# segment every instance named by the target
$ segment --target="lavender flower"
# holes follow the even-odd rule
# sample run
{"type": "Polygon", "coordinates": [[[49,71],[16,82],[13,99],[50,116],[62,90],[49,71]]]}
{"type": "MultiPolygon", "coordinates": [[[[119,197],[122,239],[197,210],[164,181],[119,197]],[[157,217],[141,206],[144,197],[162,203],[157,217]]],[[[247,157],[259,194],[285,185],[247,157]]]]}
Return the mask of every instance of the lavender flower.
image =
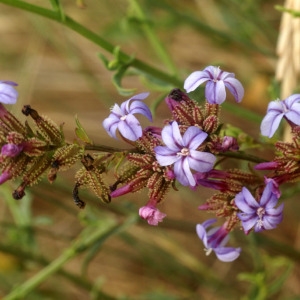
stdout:
{"type": "Polygon", "coordinates": [[[197,185],[195,179],[191,171],[191,169],[201,172],[208,172],[213,168],[216,158],[213,154],[196,150],[203,142],[207,138],[207,134],[197,127],[196,126],[192,126],[187,129],[183,136],[181,135],[178,124],[175,120],[171,125],[165,126],[162,131],[162,139],[166,146],[158,146],[154,148],[156,155],[156,159],[161,166],[168,166],[174,164],[174,171],[176,178],[182,185],[186,186],[188,185],[193,186],[197,185]]]}
{"type": "Polygon", "coordinates": [[[122,136],[128,140],[135,141],[142,136],[142,130],[141,126],[139,122],[133,114],[139,113],[147,117],[152,122],[152,115],[149,109],[145,103],[141,102],[144,99],[150,94],[148,93],[143,93],[136,95],[124,102],[120,106],[116,104],[112,107],[111,112],[108,118],[103,121],[103,126],[108,133],[111,137],[116,138],[116,130],[118,129],[122,136]]]}
{"type": "Polygon", "coordinates": [[[220,104],[225,101],[226,95],[225,87],[227,87],[237,102],[241,102],[244,95],[244,89],[241,83],[236,79],[234,74],[223,71],[218,67],[208,66],[202,71],[198,71],[194,72],[187,77],[184,84],[184,88],[188,93],[195,90],[199,86],[203,83],[207,81],[205,92],[205,96],[207,100],[210,104],[220,104]]]}
{"type": "Polygon", "coordinates": [[[274,135],[275,131],[278,129],[281,119],[284,117],[289,121],[294,124],[300,126],[300,103],[298,103],[300,100],[300,94],[295,94],[290,96],[284,100],[280,101],[279,99],[274,101],[270,102],[267,109],[267,113],[263,120],[261,124],[261,134],[270,138],[274,135]]]}
{"type": "Polygon", "coordinates": [[[235,199],[235,203],[237,207],[242,211],[237,214],[242,223],[243,228],[246,234],[254,227],[254,231],[257,232],[264,230],[274,229],[282,220],[283,216],[282,213],[284,204],[282,204],[276,208],[273,208],[277,205],[278,199],[278,194],[275,192],[277,188],[273,186],[273,182],[269,181],[266,185],[259,202],[256,201],[247,188],[243,187],[242,191],[236,195],[235,199]]]}
{"type": "Polygon", "coordinates": [[[144,206],[139,209],[139,213],[140,217],[146,220],[147,220],[148,224],[150,225],[157,226],[159,222],[162,222],[163,218],[166,217],[166,214],[161,212],[154,206],[150,205],[145,205],[147,206],[144,206]]]}
{"type": "Polygon", "coordinates": [[[196,230],[199,238],[202,240],[205,247],[206,255],[209,255],[213,250],[220,261],[226,262],[230,262],[236,259],[240,254],[242,248],[224,247],[227,243],[229,239],[228,232],[226,228],[227,224],[228,223],[224,223],[221,227],[213,228],[207,231],[207,228],[211,225],[216,222],[216,219],[210,219],[196,226],[196,230]]]}
{"type": "Polygon", "coordinates": [[[14,86],[17,86],[18,85],[14,82],[8,81],[0,81],[0,102],[6,104],[15,104],[17,100],[18,94],[19,93],[15,90],[14,86]]]}

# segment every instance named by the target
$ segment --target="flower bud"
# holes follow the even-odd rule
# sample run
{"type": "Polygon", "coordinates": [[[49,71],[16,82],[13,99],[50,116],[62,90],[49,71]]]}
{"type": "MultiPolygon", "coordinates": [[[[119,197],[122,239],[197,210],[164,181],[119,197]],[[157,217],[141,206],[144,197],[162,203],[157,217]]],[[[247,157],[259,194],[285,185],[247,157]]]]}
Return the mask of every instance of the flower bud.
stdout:
{"type": "Polygon", "coordinates": [[[147,220],[148,224],[150,225],[157,226],[159,222],[162,222],[163,218],[167,215],[161,212],[155,207],[151,205],[147,205],[145,206],[144,206],[139,209],[139,213],[140,217],[146,220],[147,220]]]}

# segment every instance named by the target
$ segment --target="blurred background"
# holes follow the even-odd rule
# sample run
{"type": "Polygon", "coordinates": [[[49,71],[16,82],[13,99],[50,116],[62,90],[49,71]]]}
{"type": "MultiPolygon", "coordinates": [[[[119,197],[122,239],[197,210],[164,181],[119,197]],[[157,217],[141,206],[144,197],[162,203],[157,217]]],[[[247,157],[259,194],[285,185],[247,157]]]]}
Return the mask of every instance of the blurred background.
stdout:
{"type": "MultiPolygon", "coordinates": [[[[60,256],[83,233],[92,232],[113,221],[124,226],[119,230],[105,236],[67,262],[55,273],[46,277],[41,284],[22,299],[132,299],[140,300],[215,299],[300,299],[299,205],[297,185],[289,186],[283,196],[286,203],[284,220],[276,230],[248,236],[236,230],[231,238],[231,245],[243,247],[242,255],[234,263],[222,263],[213,254],[206,257],[201,243],[195,232],[195,225],[212,216],[196,210],[213,192],[201,188],[195,193],[183,188],[169,193],[160,208],[168,217],[156,228],[135,217],[126,227],[128,217],[137,216],[138,208],[147,203],[147,191],[114,199],[111,204],[103,204],[87,191],[80,194],[88,205],[81,211],[73,204],[74,169],[61,174],[52,186],[46,180],[27,190],[26,197],[17,203],[10,195],[19,183],[7,183],[0,188],[0,229],[2,237],[0,243],[0,298],[10,293],[14,287],[27,281],[60,256]]],[[[222,121],[243,129],[245,133],[259,139],[259,126],[269,101],[279,96],[274,85],[274,74],[277,62],[276,48],[281,16],[275,5],[283,5],[283,1],[240,0],[194,0],[182,1],[160,0],[127,1],[123,0],[105,1],[87,1],[63,0],[62,4],[67,15],[127,53],[162,71],[175,74],[182,82],[182,86],[163,85],[132,72],[122,80],[122,88],[135,89],[136,93],[151,91],[146,103],[156,108],[154,125],[160,126],[170,114],[161,99],[174,87],[182,88],[184,79],[193,71],[202,69],[211,64],[221,66],[224,71],[233,72],[245,87],[245,97],[241,105],[249,112],[243,117],[236,111],[233,99],[228,100],[234,105],[222,110],[222,121]],[[136,12],[135,1],[139,4],[148,26],[161,42],[171,63],[165,64],[154,49],[136,12]]],[[[120,94],[112,82],[113,72],[107,69],[100,58],[100,54],[110,60],[115,59],[112,55],[73,31],[56,22],[0,3],[0,80],[17,81],[20,96],[17,104],[10,109],[23,120],[21,109],[24,104],[29,104],[41,114],[46,115],[58,124],[64,123],[65,136],[71,141],[75,139],[75,114],[95,143],[123,147],[122,142],[110,138],[102,127],[102,120],[108,116],[110,107],[129,98],[120,94]]],[[[50,1],[26,1],[50,9],[50,1]]]]}

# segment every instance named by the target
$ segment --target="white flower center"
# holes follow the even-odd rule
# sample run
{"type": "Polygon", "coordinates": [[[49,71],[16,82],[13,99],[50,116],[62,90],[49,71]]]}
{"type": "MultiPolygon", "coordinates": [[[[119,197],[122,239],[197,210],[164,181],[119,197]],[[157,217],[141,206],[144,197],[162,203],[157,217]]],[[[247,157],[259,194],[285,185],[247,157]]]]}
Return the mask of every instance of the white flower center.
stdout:
{"type": "Polygon", "coordinates": [[[180,152],[177,153],[178,156],[187,156],[191,153],[189,153],[189,149],[187,148],[182,148],[180,152]]]}
{"type": "Polygon", "coordinates": [[[127,115],[123,115],[125,116],[120,117],[120,120],[124,121],[126,119],[127,115]]]}
{"type": "Polygon", "coordinates": [[[256,212],[259,218],[257,221],[257,223],[260,229],[263,225],[263,217],[265,213],[265,209],[263,207],[259,207],[256,212]]]}

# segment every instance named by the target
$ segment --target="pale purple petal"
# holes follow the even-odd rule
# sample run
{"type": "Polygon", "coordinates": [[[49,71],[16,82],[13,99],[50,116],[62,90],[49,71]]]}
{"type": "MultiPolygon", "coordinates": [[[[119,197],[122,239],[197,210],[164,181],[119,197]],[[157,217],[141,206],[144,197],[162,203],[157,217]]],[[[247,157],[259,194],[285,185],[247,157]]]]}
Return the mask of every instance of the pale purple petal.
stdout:
{"type": "Polygon", "coordinates": [[[157,161],[158,161],[161,166],[166,166],[171,165],[181,158],[172,150],[167,147],[163,146],[158,146],[154,148],[154,149],[156,156],[157,161]]]}
{"type": "Polygon", "coordinates": [[[268,113],[267,114],[262,121],[260,128],[261,132],[262,135],[267,136],[270,138],[272,137],[278,128],[281,120],[283,118],[284,114],[285,113],[279,113],[275,111],[272,111],[268,113]]]}
{"type": "Polygon", "coordinates": [[[258,219],[259,219],[257,215],[253,213],[253,214],[238,213],[237,215],[242,222],[242,226],[245,232],[247,232],[257,224],[258,219]]]}
{"type": "Polygon", "coordinates": [[[260,201],[259,205],[265,207],[267,211],[270,208],[272,208],[277,204],[278,198],[273,192],[273,186],[275,185],[271,181],[267,183],[262,195],[260,201]]]}
{"type": "MultiPolygon", "coordinates": [[[[173,144],[174,144],[180,149],[184,146],[185,146],[183,142],[182,135],[181,135],[179,127],[177,122],[175,121],[171,123],[172,128],[172,132],[173,144]]],[[[166,144],[168,147],[167,143],[166,144]]]]}
{"type": "Polygon", "coordinates": [[[258,207],[259,209],[259,205],[247,188],[243,187],[241,192],[236,195],[235,199],[235,203],[238,208],[242,211],[248,214],[248,213],[252,214],[254,210],[255,212],[258,207]]]}
{"type": "Polygon", "coordinates": [[[188,161],[190,168],[199,172],[206,172],[210,171],[213,167],[216,160],[216,158],[213,154],[206,152],[202,152],[194,150],[190,150],[190,156],[188,157],[188,161]]]}
{"type": "Polygon", "coordinates": [[[206,138],[207,138],[208,134],[204,132],[199,128],[195,126],[190,126],[186,131],[183,136],[183,145],[189,148],[190,149],[197,149],[203,142],[206,138]]]}
{"type": "Polygon", "coordinates": [[[203,222],[202,225],[205,229],[206,231],[206,227],[207,228],[217,221],[217,219],[215,218],[211,218],[213,219],[209,219],[203,222]]]}
{"type": "Polygon", "coordinates": [[[127,115],[124,121],[120,121],[118,124],[118,129],[123,137],[124,137],[129,140],[134,141],[135,141],[142,136],[142,130],[141,126],[139,122],[135,117],[135,116],[128,114],[130,115],[127,115]]]}
{"type": "Polygon", "coordinates": [[[170,125],[166,125],[163,129],[161,134],[163,142],[167,145],[166,146],[172,150],[177,153],[178,151],[179,153],[183,146],[182,136],[181,138],[181,136],[177,122],[174,122],[170,125]]]}
{"type": "Polygon", "coordinates": [[[184,159],[179,160],[174,163],[174,172],[177,180],[184,186],[189,186],[187,185],[194,186],[196,185],[196,182],[192,173],[189,166],[188,161],[186,158],[182,158],[184,159]]]}
{"type": "Polygon", "coordinates": [[[191,73],[186,79],[184,83],[184,88],[188,93],[193,91],[199,86],[203,83],[210,79],[207,73],[203,71],[196,71],[192,73],[191,73]]]}
{"type": "Polygon", "coordinates": [[[288,97],[284,100],[285,103],[289,110],[290,109],[294,109],[294,105],[298,102],[300,101],[300,94],[294,94],[288,97]]]}
{"type": "Polygon", "coordinates": [[[149,119],[152,123],[152,115],[150,110],[146,104],[142,102],[138,101],[134,101],[136,102],[132,102],[130,106],[130,110],[129,113],[132,114],[138,113],[143,115],[149,119]]]}
{"type": "Polygon", "coordinates": [[[241,250],[241,248],[226,247],[222,247],[214,250],[215,253],[217,257],[220,261],[227,262],[231,262],[238,258],[240,254],[241,250]]]}
{"type": "Polygon", "coordinates": [[[197,224],[196,226],[196,230],[198,237],[202,240],[205,247],[208,248],[207,241],[207,235],[206,230],[204,226],[200,224],[197,224]]]}
{"type": "Polygon", "coordinates": [[[293,107],[293,110],[289,111],[285,113],[285,117],[290,121],[295,124],[299,126],[300,124],[300,103],[299,105],[295,104],[293,107]]]}
{"type": "Polygon", "coordinates": [[[238,80],[234,78],[227,78],[225,81],[224,79],[225,85],[229,90],[234,97],[237,103],[241,102],[241,101],[244,96],[244,89],[242,85],[239,80],[238,80]]]}
{"type": "Polygon", "coordinates": [[[13,82],[9,81],[0,81],[0,102],[6,104],[15,104],[17,100],[18,96],[18,92],[15,90],[14,86],[18,85],[17,84],[13,82]]]}
{"type": "Polygon", "coordinates": [[[116,138],[116,131],[118,127],[120,120],[115,114],[110,114],[110,116],[104,120],[102,124],[104,128],[111,137],[116,138]]]}
{"type": "Polygon", "coordinates": [[[214,81],[210,81],[208,82],[207,82],[205,90],[205,96],[207,100],[210,104],[220,104],[224,102],[226,98],[226,96],[225,85],[223,81],[219,81],[215,82],[214,81]]]}

